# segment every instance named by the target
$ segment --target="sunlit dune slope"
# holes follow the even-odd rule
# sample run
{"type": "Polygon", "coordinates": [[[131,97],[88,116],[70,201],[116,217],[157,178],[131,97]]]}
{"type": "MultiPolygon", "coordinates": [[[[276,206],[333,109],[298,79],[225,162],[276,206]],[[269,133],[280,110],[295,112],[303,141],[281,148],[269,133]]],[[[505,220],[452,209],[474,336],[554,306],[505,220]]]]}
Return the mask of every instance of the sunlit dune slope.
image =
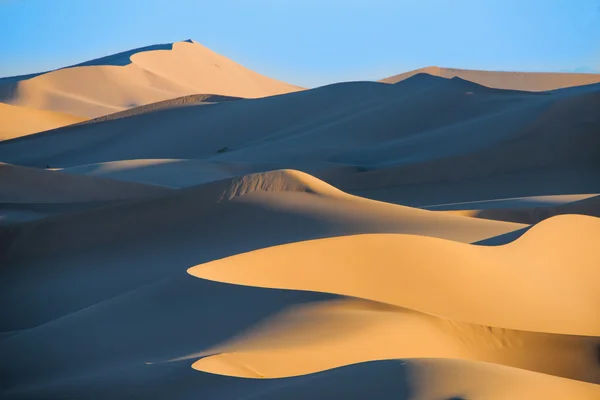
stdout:
{"type": "Polygon", "coordinates": [[[594,383],[600,382],[600,369],[595,356],[598,340],[592,337],[527,332],[479,325],[423,314],[409,310],[361,300],[345,299],[293,307],[227,343],[216,346],[206,351],[207,356],[195,362],[193,368],[207,372],[249,378],[276,378],[301,375],[366,361],[401,358],[451,358],[491,362],[594,383]]]}
{"type": "Polygon", "coordinates": [[[39,132],[77,123],[85,120],[85,118],[63,113],[32,109],[0,103],[0,141],[11,139],[39,132]]]}
{"type": "Polygon", "coordinates": [[[524,236],[504,246],[492,247],[476,246],[432,238],[409,235],[363,235],[332,238],[291,244],[254,251],[190,268],[189,273],[197,277],[236,284],[337,293],[387,303],[457,320],[497,327],[543,332],[600,336],[600,320],[596,317],[600,299],[594,283],[598,281],[600,257],[594,250],[596,239],[600,233],[600,219],[586,216],[566,215],[548,219],[530,229],[524,236]]]}

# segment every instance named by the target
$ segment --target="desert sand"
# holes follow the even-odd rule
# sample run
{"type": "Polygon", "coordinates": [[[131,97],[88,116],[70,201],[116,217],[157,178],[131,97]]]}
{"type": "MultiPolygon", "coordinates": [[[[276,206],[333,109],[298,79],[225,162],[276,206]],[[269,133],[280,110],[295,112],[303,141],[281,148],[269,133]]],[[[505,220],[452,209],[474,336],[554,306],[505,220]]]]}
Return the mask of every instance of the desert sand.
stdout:
{"type": "Polygon", "coordinates": [[[75,116],[63,113],[19,107],[4,103],[0,103],[0,119],[2,122],[0,129],[0,141],[16,138],[30,134],[53,129],[68,125],[74,124],[85,120],[85,118],[75,116]]]}
{"type": "Polygon", "coordinates": [[[600,75],[472,71],[429,67],[376,82],[342,82],[307,90],[257,74],[191,40],[136,49],[46,73],[0,79],[0,348],[0,398],[11,399],[420,399],[600,399],[600,256],[597,246],[600,230],[600,75]]]}

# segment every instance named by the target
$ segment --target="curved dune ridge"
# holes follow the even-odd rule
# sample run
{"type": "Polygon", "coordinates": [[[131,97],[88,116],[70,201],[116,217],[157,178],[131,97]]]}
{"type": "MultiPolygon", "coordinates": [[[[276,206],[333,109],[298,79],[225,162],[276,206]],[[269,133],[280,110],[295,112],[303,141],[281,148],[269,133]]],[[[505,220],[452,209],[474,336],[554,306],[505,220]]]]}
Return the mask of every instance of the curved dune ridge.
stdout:
{"type": "Polygon", "coordinates": [[[193,41],[175,42],[170,46],[144,48],[124,53],[116,60],[108,57],[89,63],[57,70],[33,76],[6,78],[0,81],[0,101],[25,107],[70,113],[75,115],[93,118],[138,106],[197,93],[211,93],[220,95],[250,98],[268,96],[300,90],[301,88],[269,78],[249,70],[193,41]]]}
{"type": "Polygon", "coordinates": [[[192,267],[187,271],[197,277],[228,283],[266,287],[334,293],[377,301],[462,321],[489,326],[549,333],[600,336],[600,321],[597,317],[600,298],[595,286],[600,272],[597,267],[600,259],[593,251],[600,228],[600,220],[593,217],[568,215],[551,218],[535,226],[519,239],[504,246],[493,247],[475,246],[434,238],[409,235],[362,235],[315,240],[263,249],[192,267]]]}
{"type": "Polygon", "coordinates": [[[534,91],[545,91],[569,87],[594,84],[600,82],[600,74],[586,73],[514,72],[477,70],[446,68],[434,66],[430,66],[388,77],[379,81],[381,82],[394,84],[418,74],[423,73],[445,78],[452,78],[457,77],[493,88],[504,89],[534,91]]]}

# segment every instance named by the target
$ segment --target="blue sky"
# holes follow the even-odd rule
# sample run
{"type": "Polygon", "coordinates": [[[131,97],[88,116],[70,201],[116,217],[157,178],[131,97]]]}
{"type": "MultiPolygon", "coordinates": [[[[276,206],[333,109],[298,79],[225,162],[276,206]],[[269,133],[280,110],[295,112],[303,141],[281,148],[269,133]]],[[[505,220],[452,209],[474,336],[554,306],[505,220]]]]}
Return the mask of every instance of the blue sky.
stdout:
{"type": "Polygon", "coordinates": [[[600,0],[257,0],[0,0],[0,77],[53,69],[136,47],[191,38],[256,71],[272,77],[308,87],[339,81],[378,79],[401,72],[430,65],[461,68],[530,71],[600,71],[600,0]]]}

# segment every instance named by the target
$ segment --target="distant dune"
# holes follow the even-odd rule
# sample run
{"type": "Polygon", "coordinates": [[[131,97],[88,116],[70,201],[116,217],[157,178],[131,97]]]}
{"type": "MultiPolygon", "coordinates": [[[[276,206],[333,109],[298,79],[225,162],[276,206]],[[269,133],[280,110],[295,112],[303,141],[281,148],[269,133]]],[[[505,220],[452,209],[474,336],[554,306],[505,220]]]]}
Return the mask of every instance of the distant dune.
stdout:
{"type": "Polygon", "coordinates": [[[493,88],[532,91],[546,91],[569,87],[593,84],[600,82],[600,74],[584,73],[555,73],[533,72],[511,72],[476,70],[448,68],[432,66],[403,73],[382,79],[380,82],[387,83],[397,83],[410,77],[420,73],[424,73],[445,78],[450,78],[457,77],[493,88]]]}
{"type": "Polygon", "coordinates": [[[80,122],[85,120],[85,118],[75,116],[63,113],[26,108],[0,103],[0,141],[16,138],[26,135],[56,128],[80,122]]]}
{"type": "MultiPolygon", "coordinates": [[[[511,207],[492,207],[489,209],[472,209],[462,208],[458,205],[455,206],[453,211],[446,211],[447,213],[502,221],[508,221],[527,224],[535,224],[556,215],[571,214],[591,215],[592,216],[600,217],[600,195],[584,195],[579,198],[571,201],[560,202],[554,205],[547,205],[529,206],[516,204],[511,207]]],[[[470,204],[470,206],[477,206],[477,204],[470,204]]],[[[462,207],[467,207],[467,204],[463,204],[462,207]]]]}
{"type": "Polygon", "coordinates": [[[268,96],[300,90],[301,88],[271,79],[247,69],[193,41],[184,41],[168,45],[137,49],[74,66],[36,75],[0,79],[0,101],[25,107],[62,112],[84,117],[93,118],[130,108],[173,98],[199,93],[251,98],[268,96]]]}
{"type": "MultiPolygon", "coordinates": [[[[255,164],[276,163],[279,168],[294,168],[300,160],[306,164],[327,162],[333,165],[358,167],[362,172],[332,178],[331,182],[347,191],[360,192],[404,185],[459,181],[517,172],[582,165],[596,170],[600,156],[600,136],[596,135],[600,116],[597,112],[600,102],[600,85],[541,93],[492,89],[457,78],[447,79],[420,74],[394,85],[369,82],[344,83],[273,97],[224,102],[208,107],[196,105],[164,109],[100,123],[78,125],[0,143],[0,159],[16,164],[43,167],[48,164],[63,168],[123,160],[148,159],[198,159],[255,164]]],[[[524,186],[522,191],[509,197],[536,195],[524,186]]],[[[600,192],[600,188],[586,188],[585,193],[600,192]]]]}

